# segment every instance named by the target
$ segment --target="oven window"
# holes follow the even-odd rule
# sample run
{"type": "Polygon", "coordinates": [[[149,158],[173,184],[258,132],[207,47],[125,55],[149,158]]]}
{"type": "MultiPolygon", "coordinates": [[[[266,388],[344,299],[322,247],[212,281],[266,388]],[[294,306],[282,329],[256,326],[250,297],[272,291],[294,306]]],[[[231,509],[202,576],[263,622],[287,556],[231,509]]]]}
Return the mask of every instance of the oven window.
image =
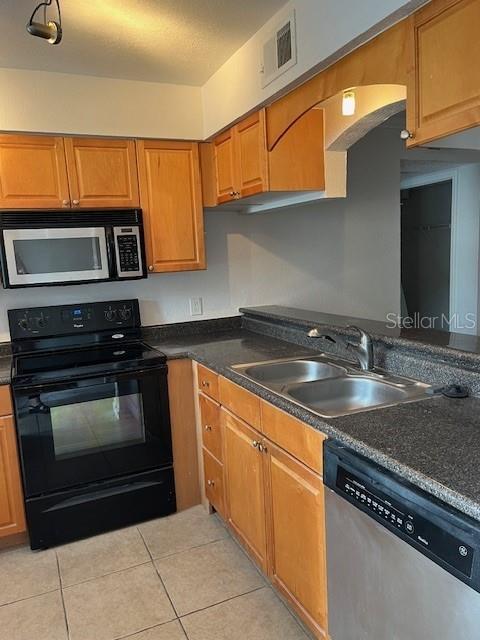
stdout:
{"type": "Polygon", "coordinates": [[[102,263],[100,241],[99,237],[84,237],[47,238],[29,239],[19,239],[13,240],[13,246],[16,269],[18,275],[91,271],[102,270],[102,263]]]}
{"type": "Polygon", "coordinates": [[[51,407],[50,411],[55,457],[59,459],[70,458],[92,453],[114,449],[128,445],[145,443],[145,432],[144,419],[141,395],[137,393],[125,395],[97,399],[84,402],[51,407]]]}

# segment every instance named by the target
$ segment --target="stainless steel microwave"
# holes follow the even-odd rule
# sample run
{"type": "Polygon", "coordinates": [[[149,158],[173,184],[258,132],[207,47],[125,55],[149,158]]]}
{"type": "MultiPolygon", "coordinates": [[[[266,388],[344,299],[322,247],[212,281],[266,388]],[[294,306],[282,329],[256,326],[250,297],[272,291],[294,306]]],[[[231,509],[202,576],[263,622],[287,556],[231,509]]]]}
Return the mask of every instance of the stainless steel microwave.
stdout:
{"type": "Polygon", "coordinates": [[[111,210],[54,211],[46,210],[24,211],[0,211],[1,253],[2,280],[4,288],[13,288],[127,280],[147,277],[142,212],[138,209],[111,210]]]}

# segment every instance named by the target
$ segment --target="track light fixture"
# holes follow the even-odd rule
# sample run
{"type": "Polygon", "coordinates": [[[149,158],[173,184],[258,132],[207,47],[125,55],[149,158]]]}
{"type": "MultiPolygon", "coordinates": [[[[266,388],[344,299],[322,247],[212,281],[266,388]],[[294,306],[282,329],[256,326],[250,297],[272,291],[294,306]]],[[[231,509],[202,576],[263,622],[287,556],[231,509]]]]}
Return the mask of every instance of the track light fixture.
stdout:
{"type": "Polygon", "coordinates": [[[55,45],[60,43],[62,38],[61,15],[59,0],[48,0],[44,0],[38,4],[34,10],[26,27],[27,30],[31,35],[45,39],[51,44],[55,45]],[[47,20],[47,7],[51,6],[54,1],[57,8],[57,20],[47,20]],[[34,21],[35,16],[43,7],[43,22],[38,22],[34,21]]]}

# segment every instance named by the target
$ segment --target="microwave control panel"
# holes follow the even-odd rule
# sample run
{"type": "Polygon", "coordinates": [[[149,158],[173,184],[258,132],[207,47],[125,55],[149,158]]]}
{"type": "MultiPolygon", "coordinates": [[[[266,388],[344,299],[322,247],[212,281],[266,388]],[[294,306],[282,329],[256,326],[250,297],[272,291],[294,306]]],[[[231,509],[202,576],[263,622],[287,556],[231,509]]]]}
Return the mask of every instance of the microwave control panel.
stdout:
{"type": "Polygon", "coordinates": [[[12,340],[16,340],[24,338],[55,336],[86,332],[94,332],[115,329],[129,329],[139,327],[140,323],[138,300],[124,300],[120,301],[113,301],[42,307],[8,310],[10,332],[12,340]]]}
{"type": "Polygon", "coordinates": [[[143,275],[143,270],[139,230],[138,226],[131,226],[129,227],[114,227],[113,230],[115,241],[115,248],[117,263],[117,267],[118,277],[130,277],[143,275]]]}

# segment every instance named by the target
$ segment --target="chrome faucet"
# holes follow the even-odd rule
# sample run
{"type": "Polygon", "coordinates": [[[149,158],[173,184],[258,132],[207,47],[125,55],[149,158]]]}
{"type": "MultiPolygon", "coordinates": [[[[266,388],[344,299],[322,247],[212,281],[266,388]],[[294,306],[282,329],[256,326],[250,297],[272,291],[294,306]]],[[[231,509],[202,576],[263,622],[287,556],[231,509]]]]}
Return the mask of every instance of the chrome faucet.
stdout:
{"type": "MultiPolygon", "coordinates": [[[[360,336],[360,340],[358,344],[348,341],[346,343],[346,348],[353,350],[354,354],[356,357],[362,370],[366,371],[374,369],[374,358],[372,338],[363,330],[356,326],[350,326],[346,328],[359,332],[360,336]]],[[[328,334],[321,333],[317,328],[313,328],[308,333],[308,337],[315,338],[323,338],[335,344],[336,340],[328,334]]]]}
{"type": "Polygon", "coordinates": [[[347,343],[347,347],[354,351],[354,353],[358,360],[360,366],[363,371],[374,370],[374,359],[373,344],[371,336],[357,326],[350,326],[346,328],[359,332],[360,336],[360,340],[358,344],[353,343],[349,341],[347,343]]]}

